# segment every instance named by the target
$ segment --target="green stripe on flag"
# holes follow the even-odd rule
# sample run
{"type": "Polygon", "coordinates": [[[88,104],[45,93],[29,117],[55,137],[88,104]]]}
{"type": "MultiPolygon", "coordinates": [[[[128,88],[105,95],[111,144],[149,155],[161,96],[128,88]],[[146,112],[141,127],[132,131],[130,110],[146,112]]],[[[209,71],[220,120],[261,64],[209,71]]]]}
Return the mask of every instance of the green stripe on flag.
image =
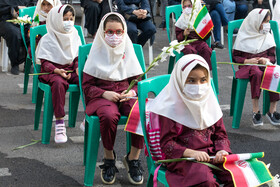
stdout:
{"type": "Polygon", "coordinates": [[[205,14],[206,16],[208,12],[206,7],[205,4],[198,14],[193,25],[194,28],[197,28],[198,25],[205,16],[205,14]]]}
{"type": "Polygon", "coordinates": [[[280,93],[280,81],[278,85],[276,92],[277,90],[277,93],[280,93]]]}
{"type": "Polygon", "coordinates": [[[264,162],[257,160],[259,159],[253,158],[255,159],[248,160],[246,161],[250,164],[250,168],[251,167],[253,172],[254,172],[256,177],[261,185],[262,184],[263,184],[269,181],[273,178],[270,172],[267,168],[265,164],[266,163],[262,163],[264,162]]]}

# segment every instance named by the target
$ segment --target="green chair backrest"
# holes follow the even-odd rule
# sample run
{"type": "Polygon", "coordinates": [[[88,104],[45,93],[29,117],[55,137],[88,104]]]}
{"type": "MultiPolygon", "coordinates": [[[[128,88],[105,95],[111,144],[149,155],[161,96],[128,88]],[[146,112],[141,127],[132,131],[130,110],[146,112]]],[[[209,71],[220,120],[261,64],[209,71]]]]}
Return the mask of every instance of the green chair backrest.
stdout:
{"type": "MultiPolygon", "coordinates": [[[[235,28],[240,28],[242,24],[244,19],[240,19],[238,20],[230,21],[228,24],[228,46],[230,61],[233,62],[232,56],[233,42],[233,32],[235,28]]],[[[280,65],[280,39],[278,23],[276,21],[272,21],[271,19],[270,23],[276,45],[276,54],[277,64],[280,65]]],[[[234,74],[234,78],[235,76],[235,72],[234,65],[232,65],[232,67],[234,74]]]]}
{"type": "MultiPolygon", "coordinates": [[[[169,42],[171,42],[170,31],[170,16],[172,13],[175,14],[175,20],[177,21],[181,15],[182,13],[182,6],[180,3],[179,5],[175,5],[169,6],[166,7],[166,17],[165,15],[166,23],[166,29],[169,42]]],[[[206,42],[210,48],[211,46],[211,37],[209,37],[206,41],[206,42]]]]}
{"type": "MultiPolygon", "coordinates": [[[[36,36],[39,35],[43,36],[44,35],[47,33],[46,25],[41,25],[34,27],[30,28],[30,44],[31,50],[32,60],[34,67],[36,67],[36,58],[35,54],[36,44],[36,36]]],[[[77,30],[81,40],[82,45],[86,44],[85,43],[85,41],[83,33],[81,26],[75,25],[75,27],[77,30]]],[[[40,72],[40,69],[37,68],[34,68],[35,72],[36,73],[40,72]]]]}
{"type": "MultiPolygon", "coordinates": [[[[80,93],[83,93],[82,86],[83,76],[83,72],[84,66],[91,48],[92,44],[92,43],[84,45],[83,45],[79,47],[78,61],[79,81],[80,89],[80,93]]],[[[135,52],[141,67],[144,73],[146,69],[145,64],[145,63],[142,46],[138,44],[133,44],[134,50],[135,52]]],[[[83,103],[84,109],[86,109],[85,100],[84,101],[84,96],[85,95],[81,94],[82,101],[83,103]]],[[[142,79],[146,79],[146,73],[142,78],[142,79]]]]}
{"type": "MultiPolygon", "coordinates": [[[[36,8],[36,6],[31,6],[33,7],[22,8],[24,9],[19,9],[19,17],[23,17],[23,16],[27,15],[32,18],[30,19],[33,20],[33,16],[36,8]]],[[[23,40],[26,50],[28,50],[28,48],[26,42],[24,30],[24,24],[20,24],[21,35],[22,35],[23,40]]]]}

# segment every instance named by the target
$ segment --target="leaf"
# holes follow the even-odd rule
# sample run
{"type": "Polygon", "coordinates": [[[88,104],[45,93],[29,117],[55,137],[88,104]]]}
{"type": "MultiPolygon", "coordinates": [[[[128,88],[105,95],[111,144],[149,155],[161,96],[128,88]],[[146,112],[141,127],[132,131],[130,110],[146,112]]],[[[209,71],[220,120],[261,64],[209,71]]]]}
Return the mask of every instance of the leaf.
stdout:
{"type": "Polygon", "coordinates": [[[31,143],[17,147],[12,150],[16,150],[24,148],[28,146],[33,145],[39,142],[41,142],[41,138],[40,140],[32,140],[34,139],[30,140],[33,142],[31,143]]]}

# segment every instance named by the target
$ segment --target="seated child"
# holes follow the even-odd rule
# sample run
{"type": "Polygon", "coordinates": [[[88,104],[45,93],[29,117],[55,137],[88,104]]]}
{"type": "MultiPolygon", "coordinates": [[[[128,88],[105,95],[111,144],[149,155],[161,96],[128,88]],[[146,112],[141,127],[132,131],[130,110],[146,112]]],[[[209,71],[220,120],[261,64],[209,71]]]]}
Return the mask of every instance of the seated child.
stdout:
{"type": "MultiPolygon", "coordinates": [[[[233,61],[237,63],[252,64],[271,64],[276,62],[275,53],[275,43],[274,38],[270,32],[270,11],[267,9],[259,9],[259,8],[251,11],[248,15],[244,20],[240,28],[233,47],[233,61]]],[[[251,94],[253,106],[253,117],[252,121],[254,126],[259,126],[263,125],[262,117],[259,108],[259,103],[258,103],[261,92],[260,86],[265,68],[266,67],[262,67],[253,65],[247,66],[240,66],[238,71],[236,73],[236,78],[243,79],[250,79],[251,89],[251,94]]],[[[269,111],[266,115],[271,124],[276,125],[280,125],[280,114],[276,110],[277,101],[279,100],[279,94],[277,93],[269,92],[270,100],[270,107],[269,111]]]]}
{"type": "MultiPolygon", "coordinates": [[[[167,159],[171,159],[185,157],[190,157],[202,162],[211,162],[219,167],[222,167],[223,157],[231,153],[230,144],[224,125],[222,117],[222,113],[216,97],[211,87],[210,78],[210,72],[209,67],[206,62],[201,56],[194,54],[190,54],[182,57],[176,64],[171,75],[169,83],[167,85],[154,100],[149,110],[151,112],[150,119],[152,121],[157,120],[161,128],[160,137],[160,146],[163,153],[167,159]],[[209,156],[215,156],[212,162],[209,156]]],[[[215,174],[218,179],[226,186],[233,186],[232,178],[228,171],[219,171],[211,168],[203,164],[187,161],[175,162],[165,164],[167,168],[166,176],[168,184],[172,187],[203,186],[207,187],[212,186],[219,186],[213,175],[215,174]]]]}
{"type": "Polygon", "coordinates": [[[48,33],[43,36],[38,45],[36,52],[36,56],[41,62],[41,72],[44,73],[46,72],[51,74],[48,74],[39,76],[39,80],[44,83],[51,85],[53,107],[56,120],[55,131],[55,139],[54,137],[56,143],[65,143],[67,140],[66,130],[64,120],[65,113],[64,109],[65,101],[65,95],[70,83],[71,84],[78,84],[78,77],[77,73],[78,63],[78,49],[81,44],[81,41],[77,31],[74,27],[75,13],[74,8],[69,5],[64,5],[55,7],[50,11],[48,15],[46,24],[48,33]],[[74,71],[70,73],[66,71],[74,71]]]}
{"type": "Polygon", "coordinates": [[[202,7],[201,5],[201,1],[199,0],[193,1],[195,0],[182,0],[182,4],[183,12],[176,23],[175,24],[176,37],[179,42],[184,40],[187,39],[197,39],[197,41],[193,42],[188,45],[184,46],[186,47],[181,51],[185,54],[198,54],[202,56],[207,62],[210,68],[211,71],[212,68],[211,63],[211,59],[212,49],[207,45],[206,41],[211,35],[210,31],[207,36],[203,39],[194,31],[193,26],[195,19],[202,7]],[[190,21],[193,6],[194,6],[193,15],[191,20],[190,21]],[[192,4],[196,1],[195,5],[192,4]]]}
{"type": "MultiPolygon", "coordinates": [[[[100,119],[100,129],[101,137],[104,148],[104,164],[100,166],[102,174],[101,175],[102,182],[106,184],[113,184],[116,178],[115,173],[118,171],[115,165],[116,157],[114,150],[114,146],[117,130],[117,126],[121,115],[128,116],[132,107],[136,100],[127,98],[136,96],[137,92],[137,84],[127,93],[125,93],[131,81],[137,78],[143,72],[134,51],[133,45],[127,33],[127,26],[123,17],[117,13],[108,13],[102,18],[94,40],[87,60],[84,69],[82,86],[85,94],[86,110],[87,115],[97,115],[100,119]]],[[[128,170],[128,175],[129,181],[133,184],[143,184],[143,178],[141,164],[139,157],[144,141],[143,137],[135,134],[131,134],[131,151],[124,159],[124,164],[128,170]]]]}

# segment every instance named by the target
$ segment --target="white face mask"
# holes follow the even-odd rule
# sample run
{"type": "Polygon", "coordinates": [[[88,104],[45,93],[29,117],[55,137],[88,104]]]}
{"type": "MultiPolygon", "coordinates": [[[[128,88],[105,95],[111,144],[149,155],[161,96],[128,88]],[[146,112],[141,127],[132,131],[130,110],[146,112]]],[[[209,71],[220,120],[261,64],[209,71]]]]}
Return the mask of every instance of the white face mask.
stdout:
{"type": "Polygon", "coordinates": [[[192,13],[192,7],[187,7],[184,9],[184,13],[188,15],[192,13]]]}
{"type": "Polygon", "coordinates": [[[74,21],[63,21],[63,27],[66,32],[69,32],[73,29],[74,25],[74,21]]]}
{"type": "Polygon", "coordinates": [[[41,9],[40,13],[42,16],[47,17],[48,13],[42,10],[41,9]]]}
{"type": "Polygon", "coordinates": [[[118,36],[115,34],[114,34],[111,36],[110,36],[106,34],[105,35],[105,40],[108,45],[112,47],[115,47],[119,45],[122,41],[123,40],[123,36],[118,36]]]}
{"type": "Polygon", "coordinates": [[[261,30],[260,31],[261,34],[266,34],[270,31],[271,27],[270,29],[270,23],[263,23],[263,29],[261,30]]]}
{"type": "Polygon", "coordinates": [[[206,84],[186,84],[184,87],[183,91],[186,96],[192,99],[196,100],[201,98],[208,92],[209,88],[209,87],[208,83],[204,83],[206,84]]]}

